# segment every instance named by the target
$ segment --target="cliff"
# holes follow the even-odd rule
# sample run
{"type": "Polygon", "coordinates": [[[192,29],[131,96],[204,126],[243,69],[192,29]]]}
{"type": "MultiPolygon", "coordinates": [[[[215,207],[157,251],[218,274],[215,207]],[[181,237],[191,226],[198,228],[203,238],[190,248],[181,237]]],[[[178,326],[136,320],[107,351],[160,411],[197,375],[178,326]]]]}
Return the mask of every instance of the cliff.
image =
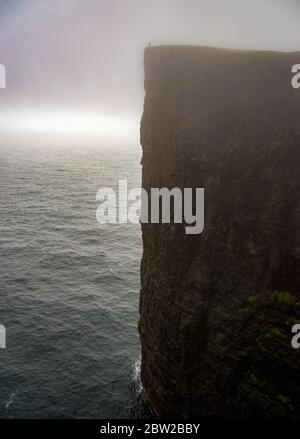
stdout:
{"type": "Polygon", "coordinates": [[[244,418],[255,416],[266,418],[285,417],[300,418],[300,350],[291,348],[292,326],[300,320],[299,287],[300,237],[299,171],[300,159],[300,91],[291,87],[291,66],[300,62],[300,53],[251,52],[195,47],[158,47],[145,50],[145,101],[141,127],[141,141],[143,149],[142,186],[148,190],[152,187],[205,187],[205,229],[201,235],[186,235],[182,224],[142,224],[144,252],[141,265],[140,332],[142,351],[141,379],[148,399],[158,416],[244,418]]]}

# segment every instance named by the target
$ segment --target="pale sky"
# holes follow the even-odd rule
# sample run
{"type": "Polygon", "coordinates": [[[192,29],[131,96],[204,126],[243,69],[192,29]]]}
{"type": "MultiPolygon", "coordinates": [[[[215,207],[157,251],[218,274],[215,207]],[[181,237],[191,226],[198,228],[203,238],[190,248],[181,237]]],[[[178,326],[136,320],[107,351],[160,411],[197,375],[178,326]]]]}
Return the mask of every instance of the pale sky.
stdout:
{"type": "Polygon", "coordinates": [[[0,133],[29,133],[43,135],[51,133],[59,134],[90,135],[105,139],[109,137],[130,142],[138,142],[139,121],[141,116],[144,96],[143,85],[143,50],[150,40],[152,45],[173,44],[190,44],[237,48],[300,51],[300,1],[294,0],[89,0],[0,0],[0,64],[5,65],[7,73],[7,89],[0,91],[0,133]]]}

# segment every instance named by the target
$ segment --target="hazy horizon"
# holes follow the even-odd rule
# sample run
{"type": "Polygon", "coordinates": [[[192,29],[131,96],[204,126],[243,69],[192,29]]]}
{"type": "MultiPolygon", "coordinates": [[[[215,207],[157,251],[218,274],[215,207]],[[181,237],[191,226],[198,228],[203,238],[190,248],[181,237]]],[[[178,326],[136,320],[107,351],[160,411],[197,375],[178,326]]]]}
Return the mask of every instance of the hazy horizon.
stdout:
{"type": "Polygon", "coordinates": [[[293,51],[299,50],[299,30],[300,9],[297,1],[262,0],[248,1],[229,0],[223,3],[217,0],[205,1],[153,0],[149,2],[142,0],[117,0],[113,2],[101,0],[45,0],[41,2],[34,0],[5,2],[0,0],[0,64],[5,65],[7,74],[7,88],[0,90],[0,133],[2,137],[18,139],[20,134],[27,139],[67,137],[78,141],[124,143],[135,146],[139,144],[139,123],[142,112],[144,95],[143,84],[143,51],[151,40],[152,45],[199,45],[245,49],[293,51]]]}

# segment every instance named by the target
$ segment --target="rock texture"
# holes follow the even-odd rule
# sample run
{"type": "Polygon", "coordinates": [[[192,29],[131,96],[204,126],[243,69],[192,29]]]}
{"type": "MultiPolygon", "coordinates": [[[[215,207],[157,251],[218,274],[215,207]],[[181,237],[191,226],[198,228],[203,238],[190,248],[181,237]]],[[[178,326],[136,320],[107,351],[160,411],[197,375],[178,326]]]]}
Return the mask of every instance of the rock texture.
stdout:
{"type": "Polygon", "coordinates": [[[143,148],[143,187],[205,187],[205,229],[201,235],[185,235],[183,225],[151,224],[142,225],[144,251],[141,266],[140,330],[142,350],[142,382],[148,399],[158,416],[244,418],[251,417],[272,418],[283,417],[300,418],[300,350],[293,349],[291,327],[300,320],[299,288],[300,236],[299,172],[300,158],[300,91],[291,87],[291,66],[300,62],[300,53],[250,52],[215,49],[202,47],[158,47],[145,50],[145,103],[141,126],[141,141],[143,148]]]}

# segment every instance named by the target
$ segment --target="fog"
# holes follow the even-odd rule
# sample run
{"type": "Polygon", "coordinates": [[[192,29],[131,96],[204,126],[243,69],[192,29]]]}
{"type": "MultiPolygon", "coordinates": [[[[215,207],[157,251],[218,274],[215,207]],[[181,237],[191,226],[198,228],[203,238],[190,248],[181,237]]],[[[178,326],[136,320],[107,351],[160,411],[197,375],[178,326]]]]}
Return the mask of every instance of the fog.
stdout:
{"type": "Polygon", "coordinates": [[[7,76],[7,88],[0,91],[0,131],[3,135],[24,133],[89,135],[107,139],[111,130],[111,139],[138,144],[139,121],[142,111],[144,93],[143,88],[143,51],[150,41],[152,45],[173,44],[187,44],[252,49],[265,49],[290,51],[299,50],[299,39],[300,5],[298,0],[142,0],[0,0],[0,64],[5,65],[7,76]],[[78,133],[78,122],[81,116],[84,121],[78,133]]]}

